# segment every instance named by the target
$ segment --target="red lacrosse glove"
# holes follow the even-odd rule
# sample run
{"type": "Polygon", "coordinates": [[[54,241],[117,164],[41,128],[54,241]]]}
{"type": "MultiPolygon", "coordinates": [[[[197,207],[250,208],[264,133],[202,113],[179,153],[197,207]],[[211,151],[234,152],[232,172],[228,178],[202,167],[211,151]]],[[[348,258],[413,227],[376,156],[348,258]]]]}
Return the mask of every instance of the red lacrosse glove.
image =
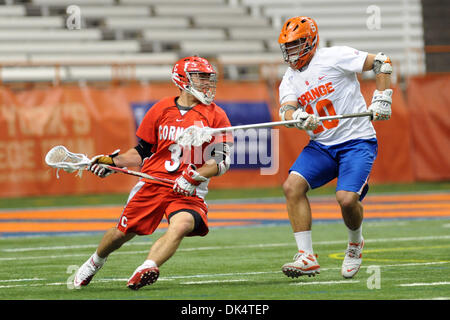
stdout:
{"type": "Polygon", "coordinates": [[[196,187],[202,183],[208,180],[208,179],[202,176],[196,171],[196,167],[194,165],[190,164],[175,181],[173,188],[174,192],[187,196],[195,196],[196,192],[196,187]]]}

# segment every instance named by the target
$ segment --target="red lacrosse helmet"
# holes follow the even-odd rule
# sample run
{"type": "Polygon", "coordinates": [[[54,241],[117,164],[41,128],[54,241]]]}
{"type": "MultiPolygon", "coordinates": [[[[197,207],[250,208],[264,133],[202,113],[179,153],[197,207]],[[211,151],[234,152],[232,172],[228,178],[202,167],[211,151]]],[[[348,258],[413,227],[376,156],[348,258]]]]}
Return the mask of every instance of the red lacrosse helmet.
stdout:
{"type": "Polygon", "coordinates": [[[292,18],[286,21],[282,28],[278,41],[280,45],[284,60],[293,68],[297,69],[301,69],[309,63],[316,51],[319,40],[317,24],[314,20],[308,17],[301,16],[292,18]]]}
{"type": "Polygon", "coordinates": [[[206,59],[196,56],[181,58],[174,66],[172,72],[172,81],[182,90],[184,90],[196,97],[201,102],[206,105],[211,104],[214,99],[216,91],[217,76],[216,72],[210,63],[206,59]]]}

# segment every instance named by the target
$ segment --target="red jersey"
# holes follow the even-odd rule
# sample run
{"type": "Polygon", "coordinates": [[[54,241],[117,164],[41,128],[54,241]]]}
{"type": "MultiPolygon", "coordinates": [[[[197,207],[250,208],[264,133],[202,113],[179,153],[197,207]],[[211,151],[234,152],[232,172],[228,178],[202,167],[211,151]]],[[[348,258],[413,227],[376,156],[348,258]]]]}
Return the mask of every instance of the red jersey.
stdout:
{"type": "MultiPolygon", "coordinates": [[[[151,152],[153,153],[151,157],[145,159],[141,171],[155,177],[175,180],[190,163],[200,167],[208,160],[207,154],[209,145],[214,144],[220,137],[223,142],[233,142],[232,135],[228,134],[214,137],[210,143],[205,143],[200,147],[183,148],[174,141],[177,135],[187,128],[193,125],[215,128],[231,126],[225,111],[215,104],[206,105],[199,103],[182,115],[175,102],[176,97],[169,97],[161,100],[151,107],[143,119],[137,131],[137,136],[153,146],[151,152]]],[[[197,189],[197,194],[203,199],[207,192],[208,181],[201,184],[197,189]]],[[[155,183],[155,181],[143,179],[145,182],[155,183]]]]}

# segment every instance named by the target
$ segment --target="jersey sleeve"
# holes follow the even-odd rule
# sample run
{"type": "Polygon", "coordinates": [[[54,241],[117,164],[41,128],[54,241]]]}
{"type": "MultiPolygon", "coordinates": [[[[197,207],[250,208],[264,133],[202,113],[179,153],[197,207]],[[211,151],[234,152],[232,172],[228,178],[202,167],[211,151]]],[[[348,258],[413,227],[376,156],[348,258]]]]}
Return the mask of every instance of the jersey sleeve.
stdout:
{"type": "Polygon", "coordinates": [[[340,46],[335,48],[334,56],[335,60],[334,66],[339,69],[347,73],[361,73],[363,70],[363,68],[368,52],[360,51],[350,47],[346,46],[340,46]]]}
{"type": "Polygon", "coordinates": [[[291,101],[297,101],[297,97],[296,92],[291,82],[292,75],[291,74],[290,69],[288,69],[283,77],[279,87],[279,99],[280,105],[281,105],[286,102],[291,101]]]}
{"type": "Polygon", "coordinates": [[[159,106],[155,105],[148,110],[137,130],[136,135],[143,140],[150,144],[154,145],[158,143],[157,134],[157,130],[158,126],[157,122],[159,118],[158,107],[159,106]]]}

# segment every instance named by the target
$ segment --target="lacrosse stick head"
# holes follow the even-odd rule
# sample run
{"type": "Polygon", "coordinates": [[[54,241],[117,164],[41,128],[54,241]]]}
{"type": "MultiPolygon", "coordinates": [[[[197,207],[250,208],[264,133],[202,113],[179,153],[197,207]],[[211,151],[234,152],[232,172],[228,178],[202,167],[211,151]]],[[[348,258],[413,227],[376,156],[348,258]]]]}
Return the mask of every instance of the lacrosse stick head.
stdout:
{"type": "Polygon", "coordinates": [[[193,147],[191,146],[197,147],[202,145],[206,142],[210,142],[212,138],[212,133],[210,128],[206,127],[200,127],[194,125],[187,128],[177,135],[175,140],[180,146],[185,147],[193,147]]]}
{"type": "Polygon", "coordinates": [[[61,169],[65,171],[71,173],[77,171],[80,178],[83,170],[91,164],[90,159],[86,155],[78,153],[73,153],[69,151],[66,147],[60,145],[52,148],[47,154],[45,158],[46,164],[51,167],[57,169],[57,176],[59,179],[58,171],[61,169]]]}

